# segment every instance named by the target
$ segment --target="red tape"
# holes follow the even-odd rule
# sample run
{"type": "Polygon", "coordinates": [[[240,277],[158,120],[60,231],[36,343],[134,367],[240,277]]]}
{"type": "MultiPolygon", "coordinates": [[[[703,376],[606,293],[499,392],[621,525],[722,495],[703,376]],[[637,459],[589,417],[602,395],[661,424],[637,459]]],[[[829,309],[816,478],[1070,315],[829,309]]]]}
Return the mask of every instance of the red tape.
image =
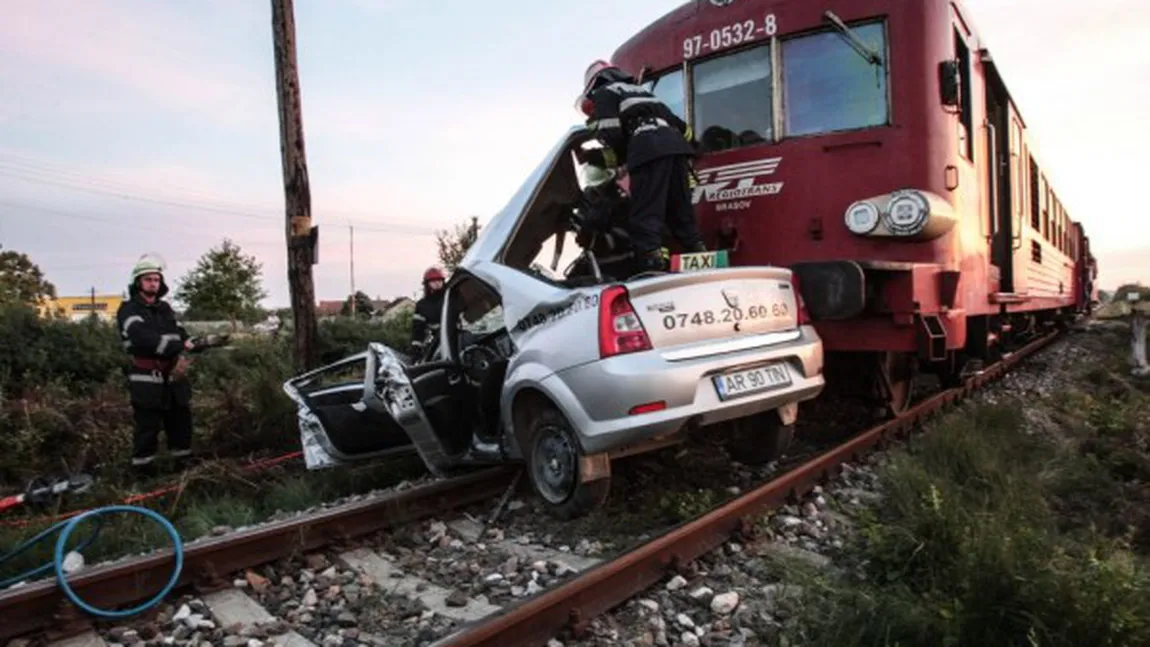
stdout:
{"type": "MultiPolygon", "coordinates": [[[[65,520],[88,511],[94,508],[87,508],[54,516],[25,519],[17,519],[0,521],[0,527],[25,527],[40,524],[50,524],[65,520]]],[[[242,468],[244,473],[255,473],[279,464],[303,456],[303,451],[297,451],[284,455],[252,462],[242,468]]],[[[153,499],[179,490],[183,487],[178,481],[146,493],[132,495],[122,500],[123,504],[130,505],[153,499]]],[[[10,499],[17,499],[18,495],[0,499],[0,511],[4,510],[10,499]]],[[[14,503],[6,507],[13,507],[14,503]]]]}

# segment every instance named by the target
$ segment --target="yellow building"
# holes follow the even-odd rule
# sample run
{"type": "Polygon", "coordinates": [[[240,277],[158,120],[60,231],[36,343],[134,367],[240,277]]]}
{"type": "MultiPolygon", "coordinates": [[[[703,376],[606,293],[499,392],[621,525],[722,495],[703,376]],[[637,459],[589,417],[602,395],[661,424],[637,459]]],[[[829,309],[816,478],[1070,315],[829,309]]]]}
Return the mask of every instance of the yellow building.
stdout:
{"type": "Polygon", "coordinates": [[[94,313],[101,319],[107,321],[113,321],[120,305],[124,299],[124,295],[106,295],[91,294],[83,296],[62,296],[50,301],[40,308],[43,315],[53,314],[76,321],[81,321],[94,313]]]}

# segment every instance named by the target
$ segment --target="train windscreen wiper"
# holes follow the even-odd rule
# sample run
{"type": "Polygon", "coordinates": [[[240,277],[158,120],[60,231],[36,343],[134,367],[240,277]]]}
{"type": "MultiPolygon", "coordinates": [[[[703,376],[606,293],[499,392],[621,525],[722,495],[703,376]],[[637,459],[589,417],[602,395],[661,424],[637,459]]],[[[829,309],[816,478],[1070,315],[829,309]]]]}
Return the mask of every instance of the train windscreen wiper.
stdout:
{"type": "Polygon", "coordinates": [[[824,11],[824,17],[830,21],[840,32],[849,45],[866,60],[873,65],[877,66],[881,66],[883,62],[880,54],[872,48],[860,38],[835,14],[829,10],[824,11]]]}

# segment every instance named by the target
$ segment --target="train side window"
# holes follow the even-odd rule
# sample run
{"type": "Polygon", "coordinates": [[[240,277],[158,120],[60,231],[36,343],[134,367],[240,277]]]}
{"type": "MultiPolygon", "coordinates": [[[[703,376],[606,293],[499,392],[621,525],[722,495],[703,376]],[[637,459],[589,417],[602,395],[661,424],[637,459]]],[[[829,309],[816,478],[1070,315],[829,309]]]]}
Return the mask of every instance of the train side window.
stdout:
{"type": "Polygon", "coordinates": [[[1044,179],[1044,183],[1046,194],[1046,200],[1044,208],[1043,235],[1048,242],[1051,238],[1051,230],[1053,211],[1054,200],[1055,200],[1054,194],[1048,182],[1044,179]]]}
{"type": "Polygon", "coordinates": [[[1024,166],[1022,162],[1022,139],[1021,128],[1017,120],[1011,118],[1010,138],[1011,188],[1010,194],[1013,202],[1013,214],[1017,214],[1020,218],[1024,212],[1025,194],[1022,188],[1024,184],[1024,166]]]}
{"type": "Polygon", "coordinates": [[[685,119],[685,101],[684,76],[683,71],[679,69],[661,76],[651,81],[644,82],[643,86],[662,102],[667,105],[669,109],[681,119],[685,119]]]}
{"type": "Polygon", "coordinates": [[[737,148],[773,140],[773,98],[771,52],[769,47],[763,46],[697,64],[693,69],[693,130],[704,151],[711,152],[737,148]]]}
{"type": "Polygon", "coordinates": [[[958,61],[960,76],[960,110],[958,130],[959,147],[962,155],[969,160],[973,160],[973,139],[972,134],[973,126],[970,52],[960,32],[956,28],[954,32],[955,46],[955,56],[958,61]]]}
{"type": "Polygon", "coordinates": [[[871,49],[884,54],[883,63],[876,64],[865,59],[836,31],[818,33],[784,40],[782,44],[782,72],[785,133],[789,137],[858,129],[888,124],[889,115],[887,76],[889,58],[886,53],[886,36],[883,22],[851,26],[851,31],[871,49]]]}
{"type": "Polygon", "coordinates": [[[1030,177],[1030,199],[1031,225],[1036,231],[1040,229],[1040,204],[1039,181],[1039,173],[1037,165],[1033,157],[1029,157],[1030,177]]]}

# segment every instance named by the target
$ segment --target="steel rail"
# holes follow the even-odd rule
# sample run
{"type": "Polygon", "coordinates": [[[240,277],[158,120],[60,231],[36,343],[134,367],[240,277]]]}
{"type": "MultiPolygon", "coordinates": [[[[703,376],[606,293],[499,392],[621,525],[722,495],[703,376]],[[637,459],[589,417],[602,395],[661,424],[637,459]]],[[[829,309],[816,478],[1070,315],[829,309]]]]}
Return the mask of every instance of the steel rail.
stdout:
{"type": "MultiPolygon", "coordinates": [[[[480,501],[498,497],[509,484],[513,473],[509,468],[499,467],[364,501],[347,504],[314,514],[277,522],[185,545],[183,570],[177,588],[192,584],[209,590],[229,585],[229,576],[238,571],[334,544],[338,545],[364,535],[480,501]]],[[[172,551],[167,549],[144,556],[94,568],[69,579],[68,583],[80,598],[97,607],[114,608],[150,598],[168,581],[173,566],[172,551]]],[[[0,593],[0,641],[47,629],[54,635],[63,636],[83,631],[89,621],[67,599],[53,579],[10,588],[0,593]]]]}
{"type": "Polygon", "coordinates": [[[1005,374],[1013,365],[1049,344],[1061,334],[1056,332],[1028,344],[957,387],[942,392],[922,402],[901,416],[870,429],[765,484],[691,521],[684,523],[652,541],[611,561],[587,571],[563,585],[502,611],[495,617],[477,621],[434,643],[434,647],[506,647],[544,645],[566,628],[571,628],[577,636],[583,633],[592,618],[604,613],[656,584],[670,571],[677,570],[701,556],[718,548],[737,531],[749,532],[748,515],[796,500],[815,486],[830,479],[842,464],[858,458],[895,437],[908,433],[919,423],[1005,374]]]}

